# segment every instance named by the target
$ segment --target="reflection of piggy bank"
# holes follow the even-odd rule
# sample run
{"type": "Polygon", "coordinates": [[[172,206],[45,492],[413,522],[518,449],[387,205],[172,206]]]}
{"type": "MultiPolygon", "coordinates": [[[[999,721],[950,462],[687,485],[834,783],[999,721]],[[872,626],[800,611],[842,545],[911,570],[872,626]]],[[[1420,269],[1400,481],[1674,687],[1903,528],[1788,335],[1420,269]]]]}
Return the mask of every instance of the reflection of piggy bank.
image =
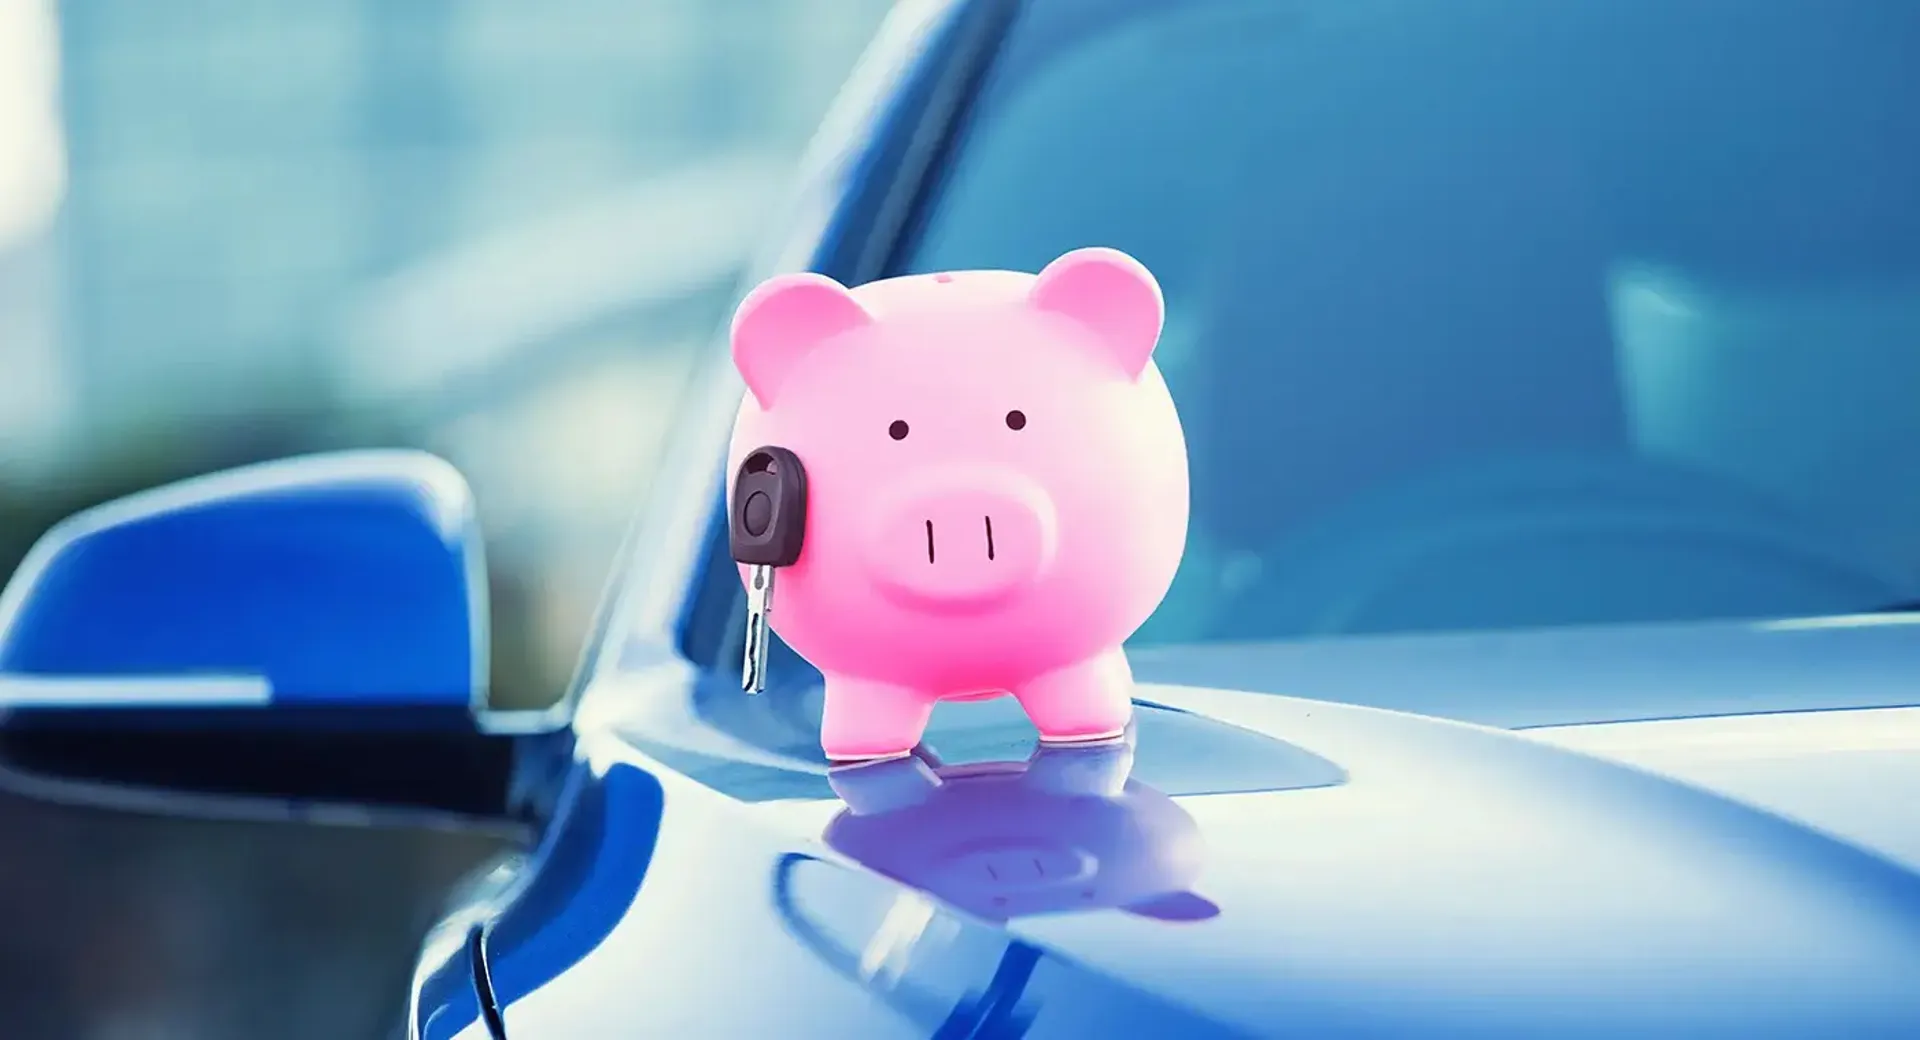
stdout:
{"type": "Polygon", "coordinates": [[[1037,275],[982,271],[900,277],[849,289],[813,273],[775,277],[751,292],[733,319],[733,355],[748,387],[732,440],[732,468],[757,446],[778,445],[794,452],[806,468],[808,505],[802,553],[776,581],[771,624],[827,680],[821,743],[831,759],[859,759],[903,754],[917,743],[936,701],[1012,694],[1048,741],[1100,740],[1119,734],[1130,720],[1131,674],[1119,646],[1149,617],[1169,587],[1182,553],[1188,518],[1188,465],[1179,418],[1151,357],[1164,319],[1161,294],[1149,271],[1117,250],[1085,249],[1066,254],[1037,275]]]}
{"type": "Polygon", "coordinates": [[[1006,762],[934,769],[917,757],[833,768],[829,780],[849,807],[828,826],[825,839],[833,847],[878,872],[921,889],[973,914],[998,921],[1025,915],[1111,908],[1164,920],[1198,920],[1216,915],[1218,908],[1190,890],[1202,870],[1203,848],[1197,823],[1167,796],[1128,777],[1133,755],[1130,746],[1118,742],[1085,747],[1041,747],[1026,764],[1006,762]]]}

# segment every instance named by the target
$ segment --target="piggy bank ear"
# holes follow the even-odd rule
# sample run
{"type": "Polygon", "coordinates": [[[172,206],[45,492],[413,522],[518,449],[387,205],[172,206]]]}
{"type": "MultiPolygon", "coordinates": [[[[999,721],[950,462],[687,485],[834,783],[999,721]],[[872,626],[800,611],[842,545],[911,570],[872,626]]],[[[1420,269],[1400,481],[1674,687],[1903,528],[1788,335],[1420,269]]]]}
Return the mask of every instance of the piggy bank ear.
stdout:
{"type": "Polygon", "coordinates": [[[797,363],[822,342],[834,336],[870,324],[874,319],[843,284],[813,272],[774,276],[751,291],[736,310],[731,327],[731,346],[734,363],[761,408],[769,407],[797,363]]]}
{"type": "Polygon", "coordinates": [[[1221,909],[1209,900],[1189,890],[1154,897],[1125,907],[1126,911],[1137,916],[1168,922],[1194,922],[1207,920],[1219,915],[1221,909]]]}
{"type": "Polygon", "coordinates": [[[1065,316],[1093,330],[1113,361],[1131,378],[1137,378],[1146,367],[1160,335],[1164,319],[1164,303],[1161,290],[1150,272],[1133,257],[1112,248],[1095,247],[1076,250],[1061,256],[1044,268],[1029,291],[1029,302],[1035,308],[1065,316]]]}

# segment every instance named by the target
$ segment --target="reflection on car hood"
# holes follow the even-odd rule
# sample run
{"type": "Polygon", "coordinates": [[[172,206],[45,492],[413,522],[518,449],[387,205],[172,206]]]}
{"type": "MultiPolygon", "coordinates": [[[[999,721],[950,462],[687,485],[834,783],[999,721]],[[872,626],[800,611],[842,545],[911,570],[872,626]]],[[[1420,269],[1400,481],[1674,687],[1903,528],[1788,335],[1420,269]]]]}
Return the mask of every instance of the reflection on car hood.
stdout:
{"type": "Polygon", "coordinates": [[[1214,690],[1153,690],[1163,702],[1289,740],[1343,767],[1347,783],[1296,790],[1180,799],[1203,833],[1208,854],[1196,890],[1221,909],[1214,919],[1176,926],[1124,914],[1059,915],[1011,922],[1013,933],[1089,966],[1262,1032],[1313,1022],[1312,1035],[1895,1035],[1920,1025],[1920,878],[1912,870],[1792,822],[1653,775],[1612,765],[1509,733],[1384,711],[1214,690]]]}
{"type": "MultiPolygon", "coordinates": [[[[1131,873],[1122,893],[1098,892],[1085,911],[1066,912],[1029,902],[996,908],[956,888],[969,869],[1005,866],[999,850],[1028,846],[966,840],[920,862],[888,850],[887,833],[846,839],[849,808],[834,798],[787,798],[746,805],[670,772],[626,742],[599,753],[663,776],[666,790],[653,866],[631,881],[638,898],[603,899],[606,941],[558,974],[542,970],[506,994],[511,1035],[538,1038],[616,1021],[629,1029],[694,1021],[664,1017],[697,991],[705,998],[702,1028],[772,1028],[756,1004],[728,1005],[725,995],[785,979],[808,981],[801,992],[780,982],[781,1036],[1920,1036],[1920,861],[1903,856],[1896,791],[1876,795],[1887,811],[1827,821],[1817,799],[1790,805],[1750,795],[1770,766],[1746,759],[1746,790],[1707,790],[1698,749],[1714,740],[1673,739],[1675,722],[1573,726],[1528,734],[1397,710],[1305,699],[1316,695],[1399,702],[1511,724],[1657,716],[1643,689],[1610,693],[1606,677],[1674,694],[1672,715],[1746,700],[1774,712],[1910,700],[1879,669],[1915,674],[1911,628],[1700,626],[1689,630],[1563,634],[1524,649],[1524,641],[1479,641],[1485,684],[1469,684],[1476,661],[1443,638],[1424,641],[1426,661],[1404,645],[1371,662],[1358,645],[1322,649],[1261,650],[1207,668],[1248,667],[1260,656],[1286,664],[1284,686],[1307,697],[1244,691],[1272,683],[1142,684],[1142,699],[1289,749],[1258,789],[1142,796],[1137,824],[1113,797],[1086,812],[1055,806],[1045,828],[1022,838],[1069,833],[1149,856],[1155,834],[1174,835],[1180,851],[1163,875],[1131,873]],[[671,957],[679,969],[654,980],[641,967],[671,957]]],[[[956,811],[945,824],[960,830],[985,817],[956,811]]],[[[1854,753],[1827,739],[1825,760],[1854,753]]],[[[555,934],[583,925],[557,914],[555,934]]],[[[1144,724],[1138,757],[1154,755],[1144,724]]]]}

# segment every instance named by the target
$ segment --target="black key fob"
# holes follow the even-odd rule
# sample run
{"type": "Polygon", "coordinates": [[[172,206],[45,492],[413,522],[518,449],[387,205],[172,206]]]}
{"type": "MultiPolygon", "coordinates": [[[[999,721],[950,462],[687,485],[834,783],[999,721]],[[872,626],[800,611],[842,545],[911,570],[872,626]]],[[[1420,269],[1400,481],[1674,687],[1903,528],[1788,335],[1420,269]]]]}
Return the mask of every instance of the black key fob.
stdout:
{"type": "Polygon", "coordinates": [[[762,567],[787,567],[796,562],[802,549],[807,507],[807,480],[803,465],[793,451],[777,446],[763,446],[747,454],[734,476],[729,529],[731,555],[737,563],[762,567]]]}

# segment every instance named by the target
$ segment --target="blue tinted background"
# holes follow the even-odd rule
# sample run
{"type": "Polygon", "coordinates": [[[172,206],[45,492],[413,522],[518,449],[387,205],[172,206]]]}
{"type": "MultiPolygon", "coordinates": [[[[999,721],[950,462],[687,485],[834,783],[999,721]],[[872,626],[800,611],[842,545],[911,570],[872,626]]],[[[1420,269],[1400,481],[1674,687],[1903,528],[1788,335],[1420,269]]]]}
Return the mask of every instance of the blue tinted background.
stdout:
{"type": "MultiPolygon", "coordinates": [[[[335,0],[274,4],[221,0],[28,0],[0,5],[0,572],[60,516],[143,487],[292,452],[413,445],[449,457],[473,483],[492,570],[493,682],[502,706],[544,705],[564,688],[636,500],[643,495],[695,353],[721,324],[741,265],[783,193],[801,149],[887,6],[885,0],[335,0]]],[[[0,1034],[11,1040],[212,1040],[382,1037],[399,1022],[414,945],[450,884],[498,848],[491,839],[153,819],[56,807],[0,798],[0,1034]]]]}

